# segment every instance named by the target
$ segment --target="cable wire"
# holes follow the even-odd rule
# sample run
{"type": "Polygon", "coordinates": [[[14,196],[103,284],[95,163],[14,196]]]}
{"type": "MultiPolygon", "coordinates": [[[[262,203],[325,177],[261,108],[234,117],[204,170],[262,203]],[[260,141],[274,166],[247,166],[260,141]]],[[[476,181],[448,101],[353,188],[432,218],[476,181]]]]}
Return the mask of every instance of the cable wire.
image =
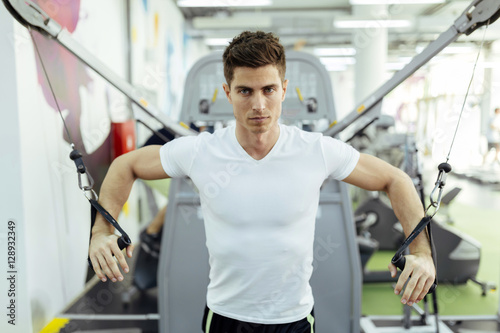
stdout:
{"type": "Polygon", "coordinates": [[[485,27],[483,36],[478,53],[477,54],[472,73],[471,77],[461,109],[458,120],[457,125],[455,129],[454,135],[450,146],[450,149],[446,158],[446,163],[449,161],[451,153],[458,131],[463,113],[465,108],[466,102],[468,98],[469,92],[473,81],[476,68],[484,43],[486,34],[486,31],[489,25],[490,21],[488,19],[488,22],[485,27]]]}
{"type": "Polygon", "coordinates": [[[50,90],[56,105],[57,109],[58,112],[62,120],[64,127],[66,133],[70,142],[72,148],[74,149],[75,147],[74,142],[73,140],[66,122],[63,116],[56,96],[50,80],[46,69],[33,33],[33,31],[29,25],[28,29],[33,41],[34,47],[37,54],[39,60],[50,90]]]}

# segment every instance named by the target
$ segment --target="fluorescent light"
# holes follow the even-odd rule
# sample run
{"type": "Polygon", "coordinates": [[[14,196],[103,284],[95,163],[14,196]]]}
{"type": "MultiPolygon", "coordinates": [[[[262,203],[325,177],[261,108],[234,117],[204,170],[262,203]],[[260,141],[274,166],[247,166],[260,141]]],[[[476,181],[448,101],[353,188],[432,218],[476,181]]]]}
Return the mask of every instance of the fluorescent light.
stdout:
{"type": "Polygon", "coordinates": [[[272,0],[255,0],[251,1],[245,0],[178,0],[177,3],[178,7],[249,7],[268,6],[272,5],[272,0]]]}
{"type": "Polygon", "coordinates": [[[413,24],[410,20],[402,19],[377,20],[370,19],[362,20],[364,19],[345,19],[341,20],[334,20],[334,27],[339,28],[345,29],[362,28],[404,28],[409,27],[413,24]]]}
{"type": "MultiPolygon", "coordinates": [[[[447,47],[443,49],[440,53],[441,54],[472,54],[477,51],[477,49],[471,46],[447,46],[447,47]]],[[[417,45],[416,50],[417,53],[420,53],[426,48],[422,46],[418,46],[417,45]]]]}
{"type": "Polygon", "coordinates": [[[337,47],[335,48],[314,48],[313,53],[317,56],[321,57],[328,56],[352,56],[356,54],[356,52],[355,48],[349,47],[337,47]]]}
{"type": "Polygon", "coordinates": [[[385,69],[389,71],[398,71],[404,68],[407,65],[404,63],[386,63],[385,65],[385,69]]]}
{"type": "Polygon", "coordinates": [[[411,57],[399,57],[397,62],[387,62],[385,65],[385,69],[388,70],[400,70],[406,66],[413,58],[411,57]]]}
{"type": "Polygon", "coordinates": [[[370,5],[391,4],[438,4],[443,3],[447,0],[350,0],[350,4],[353,5],[370,5]]]}
{"type": "Polygon", "coordinates": [[[206,38],[205,40],[205,44],[208,46],[226,46],[231,42],[232,38],[206,38]]]}
{"type": "Polygon", "coordinates": [[[320,57],[319,59],[320,61],[325,67],[327,71],[332,72],[345,71],[347,70],[349,65],[353,65],[356,63],[356,59],[353,57],[320,57]]]}
{"type": "Polygon", "coordinates": [[[500,64],[496,62],[479,62],[478,65],[479,66],[483,68],[500,68],[500,64]]]}
{"type": "Polygon", "coordinates": [[[194,28],[202,30],[205,29],[235,29],[239,30],[248,29],[256,29],[254,28],[263,29],[270,28],[272,25],[272,20],[271,16],[265,15],[254,16],[248,15],[237,15],[229,17],[224,18],[214,17],[194,17],[192,20],[192,24],[194,28]]]}

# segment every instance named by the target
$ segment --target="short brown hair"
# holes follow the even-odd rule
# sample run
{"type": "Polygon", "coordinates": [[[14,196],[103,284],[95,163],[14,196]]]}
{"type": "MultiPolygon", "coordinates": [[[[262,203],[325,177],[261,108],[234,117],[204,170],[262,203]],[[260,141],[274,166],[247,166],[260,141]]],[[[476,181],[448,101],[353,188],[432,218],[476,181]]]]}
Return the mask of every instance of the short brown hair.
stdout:
{"type": "Polygon", "coordinates": [[[256,68],[268,65],[276,65],[282,82],[284,81],[286,66],[285,51],[283,46],[275,35],[261,31],[252,32],[248,31],[244,31],[239,35],[234,38],[226,48],[223,54],[224,75],[228,85],[230,85],[234,75],[234,69],[237,67],[245,67],[256,68]]]}

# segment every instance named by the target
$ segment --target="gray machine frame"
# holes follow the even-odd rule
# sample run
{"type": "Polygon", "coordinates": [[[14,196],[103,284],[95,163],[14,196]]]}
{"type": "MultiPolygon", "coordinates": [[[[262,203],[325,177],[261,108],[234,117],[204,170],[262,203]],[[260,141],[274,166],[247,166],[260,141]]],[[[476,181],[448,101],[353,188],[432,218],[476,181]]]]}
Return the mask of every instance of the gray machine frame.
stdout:
{"type": "Polygon", "coordinates": [[[373,93],[360,103],[348,114],[340,121],[332,124],[328,130],[324,131],[324,135],[335,136],[343,132],[342,136],[354,133],[372,122],[379,116],[378,112],[380,109],[383,99],[395,88],[450,44],[457,40],[463,34],[469,35],[482,26],[495,22],[500,15],[500,2],[497,0],[474,0],[463,12],[446,31],[440,34],[436,40],[431,43],[421,52],[417,55],[405,66],[394,74],[392,78],[387,81],[373,93]]]}
{"type": "MultiPolygon", "coordinates": [[[[201,331],[201,323],[205,304],[209,270],[205,235],[199,196],[189,179],[171,179],[168,208],[163,229],[161,256],[159,267],[159,298],[160,332],[177,333],[201,331]]],[[[321,187],[314,245],[314,270],[311,281],[315,302],[316,332],[331,332],[334,324],[338,332],[359,333],[360,323],[362,274],[350,200],[346,184],[329,178],[321,187]]],[[[186,92],[180,117],[186,124],[194,121],[215,122],[227,122],[234,119],[232,108],[222,91],[212,87],[212,81],[221,86],[223,81],[221,53],[213,53],[199,60],[191,69],[186,82],[186,92]],[[216,105],[207,111],[205,107],[200,108],[200,101],[205,99],[216,105]]],[[[283,108],[284,122],[303,125],[305,121],[313,121],[322,119],[335,120],[335,113],[331,81],[324,67],[316,57],[305,53],[289,51],[287,55],[287,73],[305,73],[316,78],[315,88],[302,88],[300,93],[287,95],[283,108]],[[303,96],[314,99],[318,109],[313,109],[303,96]]],[[[300,78],[291,74],[289,86],[294,87],[300,78]]]]}
{"type": "MultiPolygon", "coordinates": [[[[306,53],[302,52],[286,51],[287,63],[286,78],[289,82],[285,100],[282,105],[283,109],[280,120],[282,123],[299,125],[305,123],[310,124],[318,120],[334,121],[336,118],[335,105],[333,101],[331,80],[328,73],[317,58],[306,53]],[[311,76],[320,78],[320,85],[316,79],[310,80],[311,76]]],[[[228,102],[221,85],[225,80],[223,73],[222,52],[214,52],[201,58],[194,64],[187,75],[183,100],[179,117],[181,122],[188,124],[195,122],[211,123],[220,122],[226,122],[234,120],[232,105],[228,102]]]]}

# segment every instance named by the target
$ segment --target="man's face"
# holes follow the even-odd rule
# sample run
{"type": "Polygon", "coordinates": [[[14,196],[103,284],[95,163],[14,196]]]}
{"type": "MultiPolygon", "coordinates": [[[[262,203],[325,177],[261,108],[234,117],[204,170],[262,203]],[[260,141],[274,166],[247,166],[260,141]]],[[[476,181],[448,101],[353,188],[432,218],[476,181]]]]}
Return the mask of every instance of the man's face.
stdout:
{"type": "Polygon", "coordinates": [[[235,68],[232,82],[230,87],[226,84],[222,85],[229,101],[233,106],[233,110],[236,121],[237,130],[257,134],[267,132],[276,125],[281,114],[282,104],[285,98],[288,79],[282,83],[277,67],[274,65],[267,65],[259,68],[239,67],[235,68]]]}

